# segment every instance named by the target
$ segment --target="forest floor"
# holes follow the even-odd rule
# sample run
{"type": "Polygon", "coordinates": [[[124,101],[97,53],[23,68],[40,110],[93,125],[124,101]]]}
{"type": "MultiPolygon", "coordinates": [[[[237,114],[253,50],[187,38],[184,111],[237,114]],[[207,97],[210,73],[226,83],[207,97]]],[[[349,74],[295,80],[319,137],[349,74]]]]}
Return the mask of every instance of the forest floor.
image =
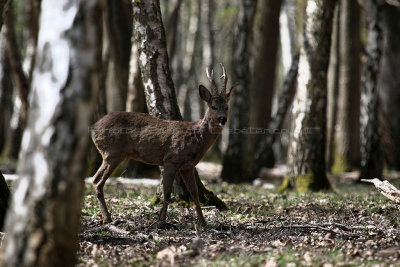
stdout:
{"type": "MultiPolygon", "coordinates": [[[[281,179],[269,179],[266,187],[262,181],[255,186],[250,184],[231,185],[224,183],[209,182],[206,186],[223,199],[229,208],[225,211],[220,211],[213,207],[204,207],[203,212],[208,224],[207,228],[198,225],[194,208],[172,203],[169,208],[167,220],[170,224],[167,229],[160,229],[153,223],[157,220],[161,204],[153,205],[151,201],[156,191],[156,186],[145,186],[121,183],[117,180],[105,186],[106,200],[111,209],[114,222],[110,225],[103,226],[96,199],[91,185],[87,185],[82,213],[82,228],[79,236],[80,242],[78,266],[323,266],[400,266],[400,221],[399,206],[384,197],[371,185],[340,182],[336,179],[332,180],[334,191],[300,195],[292,193],[286,194],[277,194],[272,185],[279,186],[281,179]]],[[[396,187],[400,187],[400,179],[390,180],[396,187]]]]}

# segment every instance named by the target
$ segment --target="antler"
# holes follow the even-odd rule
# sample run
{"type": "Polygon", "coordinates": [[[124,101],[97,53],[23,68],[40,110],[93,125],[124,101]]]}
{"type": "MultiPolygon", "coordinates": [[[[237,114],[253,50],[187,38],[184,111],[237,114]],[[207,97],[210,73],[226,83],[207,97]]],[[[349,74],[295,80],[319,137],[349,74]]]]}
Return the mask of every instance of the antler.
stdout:
{"type": "Polygon", "coordinates": [[[213,74],[213,70],[211,68],[211,74],[209,69],[207,66],[206,71],[207,77],[211,84],[212,85],[211,90],[212,95],[217,95],[218,93],[217,85],[216,84],[214,80],[213,74]]]}
{"type": "Polygon", "coordinates": [[[228,76],[227,76],[225,68],[223,64],[221,62],[220,65],[222,70],[222,74],[220,78],[220,79],[224,79],[224,82],[221,90],[221,94],[225,94],[226,96],[226,88],[228,80],[228,76]]]}

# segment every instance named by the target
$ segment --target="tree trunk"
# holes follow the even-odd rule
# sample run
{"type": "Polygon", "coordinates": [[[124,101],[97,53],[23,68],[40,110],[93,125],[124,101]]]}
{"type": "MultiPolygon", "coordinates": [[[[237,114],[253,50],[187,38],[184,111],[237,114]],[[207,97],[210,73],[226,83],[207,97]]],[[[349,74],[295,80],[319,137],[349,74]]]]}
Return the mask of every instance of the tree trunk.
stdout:
{"type": "Polygon", "coordinates": [[[268,130],[263,137],[258,144],[258,149],[255,151],[254,160],[250,166],[249,171],[249,179],[255,179],[259,173],[259,172],[265,163],[265,159],[269,157],[268,153],[270,153],[272,145],[279,134],[284,133],[281,131],[288,110],[292,103],[296,89],[296,80],[298,71],[299,55],[296,55],[292,60],[292,65],[289,71],[286,76],[283,86],[281,95],[278,101],[278,108],[276,113],[272,119],[269,123],[267,128],[268,130]]]}
{"type": "Polygon", "coordinates": [[[388,130],[387,135],[389,140],[387,140],[388,145],[384,147],[385,151],[385,156],[388,168],[400,171],[400,116],[397,115],[400,114],[400,69],[398,65],[400,61],[400,20],[400,6],[385,4],[382,10],[383,45],[382,63],[379,79],[380,92],[379,93],[382,112],[388,130]]]}
{"type": "Polygon", "coordinates": [[[9,189],[4,177],[0,170],[0,231],[4,230],[3,229],[6,213],[9,203],[10,190],[9,189]]]}
{"type": "Polygon", "coordinates": [[[146,106],[146,101],[144,91],[144,87],[140,72],[139,59],[137,51],[137,44],[133,42],[131,50],[130,65],[129,72],[128,89],[126,107],[126,111],[131,112],[140,112],[144,113],[147,111],[146,106]]]}
{"type": "MultiPolygon", "coordinates": [[[[282,0],[265,0],[259,2],[260,8],[260,14],[256,23],[256,29],[254,41],[257,54],[254,58],[254,64],[252,77],[250,85],[251,98],[250,113],[250,126],[256,128],[266,129],[271,119],[272,103],[274,93],[277,57],[278,53],[279,21],[282,0]]],[[[267,167],[273,167],[275,160],[272,148],[272,145],[267,152],[268,157],[264,157],[265,160],[263,165],[267,167]]],[[[259,141],[264,137],[257,134],[250,136],[250,149],[257,150],[259,141]]]]}
{"type": "Polygon", "coordinates": [[[171,6],[172,4],[172,9],[167,25],[166,31],[167,33],[168,49],[167,51],[171,62],[172,62],[176,52],[177,39],[178,31],[178,25],[179,19],[180,9],[182,2],[182,0],[173,0],[171,6]]]}
{"type": "Polygon", "coordinates": [[[108,40],[109,48],[109,56],[106,82],[107,112],[110,112],[120,110],[125,110],[129,72],[129,63],[131,48],[132,24],[132,12],[130,0],[104,0],[104,6],[105,32],[105,36],[108,40]]]}
{"type": "Polygon", "coordinates": [[[340,58],[339,81],[338,119],[337,121],[338,129],[336,133],[335,159],[332,171],[335,173],[339,173],[352,170],[359,167],[360,159],[360,145],[359,134],[360,124],[359,120],[360,112],[360,53],[361,49],[360,44],[360,8],[356,0],[341,0],[340,17],[340,58]]]}
{"type": "Polygon", "coordinates": [[[17,159],[21,144],[22,134],[26,124],[28,109],[29,80],[22,67],[22,59],[16,37],[13,5],[12,0],[8,0],[5,6],[4,15],[6,47],[10,64],[11,72],[15,87],[18,95],[15,101],[13,119],[10,124],[11,128],[8,134],[6,145],[3,152],[3,155],[9,158],[17,159]]]}
{"type": "Polygon", "coordinates": [[[252,39],[252,31],[257,1],[253,0],[241,0],[240,3],[238,25],[232,63],[233,69],[233,75],[232,80],[238,83],[233,100],[231,105],[229,143],[223,159],[223,167],[221,175],[223,180],[236,183],[245,181],[247,168],[246,155],[247,136],[241,133],[242,130],[249,127],[249,117],[250,97],[249,89],[250,77],[249,65],[250,57],[250,43],[252,39]]]}
{"type": "Polygon", "coordinates": [[[376,0],[363,0],[361,4],[366,11],[368,24],[368,37],[366,47],[367,60],[364,68],[361,103],[361,137],[361,162],[360,179],[382,178],[383,163],[380,145],[380,137],[378,131],[378,82],[383,44],[383,38],[380,14],[381,14],[381,7],[376,0]]]}
{"type": "Polygon", "coordinates": [[[10,122],[12,114],[13,109],[12,100],[13,87],[11,77],[9,63],[7,59],[7,53],[5,49],[5,42],[4,31],[1,31],[0,36],[0,152],[3,151],[4,147],[6,143],[7,132],[9,132],[10,126],[10,122]]]}
{"type": "Polygon", "coordinates": [[[35,63],[36,57],[36,46],[39,28],[40,4],[42,0],[28,0],[26,4],[25,10],[26,16],[25,26],[26,34],[26,49],[23,66],[26,66],[25,71],[27,73],[27,77],[30,85],[31,83],[32,75],[35,63]]]}
{"type": "Polygon", "coordinates": [[[326,154],[327,170],[330,171],[333,164],[334,145],[334,141],[335,131],[337,120],[337,109],[338,111],[337,103],[338,93],[339,68],[340,64],[339,59],[339,50],[340,44],[339,40],[340,22],[339,16],[341,7],[340,2],[338,2],[335,11],[333,22],[331,50],[328,71],[328,86],[327,109],[327,147],[326,154]]]}
{"type": "Polygon", "coordinates": [[[183,115],[183,119],[188,121],[192,119],[192,109],[191,98],[195,90],[197,95],[196,84],[197,79],[196,74],[196,66],[202,65],[196,61],[201,58],[199,55],[199,51],[201,47],[200,39],[201,35],[201,17],[200,0],[195,1],[197,2],[189,4],[190,10],[190,17],[188,30],[188,34],[184,58],[183,61],[183,82],[180,86],[178,98],[179,104],[181,108],[183,115]]]}
{"type": "Polygon", "coordinates": [[[41,24],[38,42],[38,56],[32,83],[32,96],[30,100],[30,112],[27,127],[24,133],[21,155],[18,170],[19,177],[6,221],[7,237],[2,249],[2,266],[75,266],[76,255],[83,189],[84,165],[89,142],[88,135],[88,128],[94,108],[101,75],[101,22],[98,15],[101,11],[98,0],[60,0],[56,2],[52,0],[42,0],[41,24]]]}
{"type": "MultiPolygon", "coordinates": [[[[132,1],[134,18],[133,22],[134,26],[135,40],[138,45],[138,51],[140,68],[145,88],[145,94],[147,107],[151,115],[164,119],[173,120],[182,120],[182,118],[177,102],[174,86],[169,67],[169,61],[166,46],[165,34],[161,16],[159,0],[140,1],[132,1]]],[[[196,181],[199,192],[200,201],[209,205],[214,205],[218,208],[222,209],[227,207],[224,203],[210,191],[206,189],[199,178],[197,171],[195,171],[196,181]]],[[[175,179],[174,190],[182,192],[179,196],[188,199],[189,194],[185,187],[181,177],[175,179]]]]}
{"type": "Polygon", "coordinates": [[[299,72],[297,84],[297,89],[293,106],[292,115],[293,115],[291,137],[287,161],[288,165],[288,170],[283,184],[281,190],[287,189],[288,187],[293,188],[298,192],[305,192],[329,189],[330,185],[325,173],[326,169],[325,162],[326,128],[327,80],[327,73],[329,61],[331,38],[332,22],[335,4],[335,1],[309,0],[306,7],[306,17],[303,35],[303,44],[301,48],[299,66],[299,72]]]}

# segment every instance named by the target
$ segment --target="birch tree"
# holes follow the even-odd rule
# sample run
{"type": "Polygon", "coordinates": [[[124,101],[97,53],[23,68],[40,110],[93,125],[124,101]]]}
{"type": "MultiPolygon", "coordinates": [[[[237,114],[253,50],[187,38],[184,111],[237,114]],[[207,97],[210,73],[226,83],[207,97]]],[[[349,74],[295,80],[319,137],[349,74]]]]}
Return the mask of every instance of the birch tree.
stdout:
{"type": "Polygon", "coordinates": [[[2,266],[74,266],[76,259],[75,253],[78,247],[77,238],[80,222],[81,205],[85,168],[84,164],[89,140],[88,128],[94,107],[98,88],[101,83],[101,22],[98,15],[101,11],[98,0],[43,0],[38,43],[38,56],[33,75],[32,90],[30,100],[30,112],[22,143],[22,150],[18,168],[19,179],[16,185],[10,209],[7,215],[5,231],[7,235],[2,248],[2,266]]]}
{"type": "Polygon", "coordinates": [[[326,132],[327,77],[331,40],[332,21],[334,11],[335,1],[311,0],[307,0],[305,24],[303,34],[303,42],[300,52],[299,67],[296,92],[292,112],[293,119],[290,142],[287,162],[288,168],[284,182],[281,189],[293,188],[299,192],[305,192],[331,188],[326,176],[325,155],[326,132]]]}

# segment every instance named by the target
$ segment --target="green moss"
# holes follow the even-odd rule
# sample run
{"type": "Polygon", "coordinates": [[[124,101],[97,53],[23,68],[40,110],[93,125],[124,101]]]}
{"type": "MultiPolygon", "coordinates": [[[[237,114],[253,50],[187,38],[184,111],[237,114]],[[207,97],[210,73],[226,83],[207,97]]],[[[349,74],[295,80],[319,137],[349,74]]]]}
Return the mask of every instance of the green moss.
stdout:
{"type": "Polygon", "coordinates": [[[312,191],[311,186],[313,183],[315,178],[313,174],[309,172],[307,173],[298,175],[296,178],[296,189],[298,193],[308,193],[312,191]]]}
{"type": "Polygon", "coordinates": [[[154,196],[150,199],[149,200],[152,205],[155,205],[160,203],[161,199],[159,194],[154,194],[154,196]]]}
{"type": "Polygon", "coordinates": [[[351,166],[347,163],[347,159],[342,155],[339,152],[335,151],[334,162],[333,166],[332,167],[332,173],[335,174],[339,174],[345,172],[347,172],[352,170],[351,166]]]}
{"type": "Polygon", "coordinates": [[[289,191],[291,188],[290,182],[290,178],[287,176],[285,176],[281,186],[278,188],[278,192],[281,193],[289,191]]]}

